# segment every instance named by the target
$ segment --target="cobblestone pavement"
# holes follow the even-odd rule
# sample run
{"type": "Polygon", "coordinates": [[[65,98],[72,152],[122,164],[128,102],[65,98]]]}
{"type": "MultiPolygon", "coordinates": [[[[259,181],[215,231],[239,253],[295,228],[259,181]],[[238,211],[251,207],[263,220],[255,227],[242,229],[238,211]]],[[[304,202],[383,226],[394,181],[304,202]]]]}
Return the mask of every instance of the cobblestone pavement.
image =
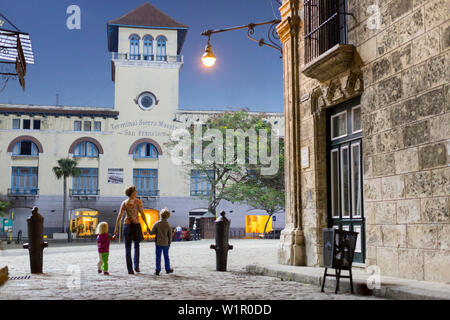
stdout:
{"type": "MultiPolygon", "coordinates": [[[[199,241],[173,243],[170,249],[171,264],[176,271],[172,274],[167,274],[163,271],[160,276],[154,275],[154,243],[141,243],[141,273],[133,276],[126,273],[124,244],[112,243],[110,249],[110,277],[97,273],[98,254],[95,243],[81,246],[53,247],[45,248],[44,259],[44,275],[31,275],[31,279],[19,280],[9,280],[0,289],[0,300],[9,299],[156,299],[210,300],[214,299],[225,300],[231,299],[236,300],[246,299],[257,300],[326,299],[377,299],[373,297],[361,297],[348,294],[321,293],[319,287],[291,281],[283,281],[277,278],[251,275],[245,273],[244,265],[261,263],[272,264],[276,262],[278,240],[231,240],[234,249],[228,252],[228,272],[215,272],[215,251],[208,247],[214,240],[201,240],[199,241]]],[[[5,251],[0,251],[0,267],[8,264],[10,277],[29,275],[29,259],[27,249],[10,249],[5,251]]]]}

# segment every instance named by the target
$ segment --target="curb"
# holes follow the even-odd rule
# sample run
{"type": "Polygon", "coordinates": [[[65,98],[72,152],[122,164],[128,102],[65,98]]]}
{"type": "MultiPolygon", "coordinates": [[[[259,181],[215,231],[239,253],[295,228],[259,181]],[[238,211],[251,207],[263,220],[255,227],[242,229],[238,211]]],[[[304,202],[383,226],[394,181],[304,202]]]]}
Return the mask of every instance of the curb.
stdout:
{"type": "MultiPolygon", "coordinates": [[[[359,279],[353,274],[353,280],[354,294],[364,296],[372,295],[379,298],[401,300],[450,300],[450,294],[446,292],[424,288],[393,283],[382,284],[381,288],[377,289],[368,289],[366,280],[359,279]]],[[[294,281],[302,283],[316,285],[320,291],[323,275],[323,270],[321,276],[317,271],[313,272],[295,266],[295,271],[282,270],[285,266],[278,267],[274,266],[248,265],[245,268],[246,272],[250,274],[267,276],[279,278],[280,280],[294,281]]],[[[345,278],[340,280],[338,293],[350,293],[350,280],[345,278]]],[[[332,276],[327,276],[324,290],[334,292],[336,284],[336,279],[332,276]]],[[[343,271],[342,275],[347,275],[347,271],[343,271]]]]}

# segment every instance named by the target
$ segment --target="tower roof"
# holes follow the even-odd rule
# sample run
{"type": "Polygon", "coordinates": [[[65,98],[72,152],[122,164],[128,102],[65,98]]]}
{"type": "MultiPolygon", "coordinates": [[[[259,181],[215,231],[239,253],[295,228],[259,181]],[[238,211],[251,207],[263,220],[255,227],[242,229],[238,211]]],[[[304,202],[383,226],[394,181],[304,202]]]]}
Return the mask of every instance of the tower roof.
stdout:
{"type": "Polygon", "coordinates": [[[110,52],[117,52],[118,46],[118,27],[156,28],[169,29],[174,29],[178,30],[178,54],[180,53],[187,33],[188,26],[180,23],[175,20],[149,3],[147,2],[115,20],[111,20],[107,23],[108,41],[108,47],[110,52]]]}
{"type": "Polygon", "coordinates": [[[189,27],[176,21],[172,18],[149,3],[147,2],[138,7],[126,14],[119,18],[109,21],[108,24],[113,24],[117,25],[130,26],[155,27],[172,28],[176,29],[181,28],[187,29],[189,27]]]}

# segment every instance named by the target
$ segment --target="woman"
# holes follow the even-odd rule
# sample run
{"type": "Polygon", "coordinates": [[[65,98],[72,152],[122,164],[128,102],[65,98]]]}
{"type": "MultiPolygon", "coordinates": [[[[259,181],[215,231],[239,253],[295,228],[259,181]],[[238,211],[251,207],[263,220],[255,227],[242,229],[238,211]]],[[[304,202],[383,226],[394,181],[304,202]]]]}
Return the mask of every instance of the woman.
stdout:
{"type": "Polygon", "coordinates": [[[129,275],[130,274],[134,274],[131,256],[131,245],[134,241],[134,271],[140,272],[139,263],[140,247],[139,243],[142,239],[142,232],[139,220],[139,212],[148,229],[146,230],[151,230],[147,224],[144,213],[141,200],[137,198],[137,191],[135,186],[130,186],[125,191],[125,193],[128,197],[128,199],[122,202],[119,214],[116,221],[115,230],[115,234],[117,237],[119,224],[125,212],[126,214],[123,229],[123,233],[125,242],[126,256],[126,262],[129,275]]]}

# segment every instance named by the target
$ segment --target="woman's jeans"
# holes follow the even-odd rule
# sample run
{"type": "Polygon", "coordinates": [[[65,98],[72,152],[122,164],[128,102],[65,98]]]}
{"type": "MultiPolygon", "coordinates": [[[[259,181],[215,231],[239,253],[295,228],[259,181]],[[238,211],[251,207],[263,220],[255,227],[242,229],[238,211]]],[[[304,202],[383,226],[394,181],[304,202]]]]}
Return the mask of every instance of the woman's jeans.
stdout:
{"type": "MultiPolygon", "coordinates": [[[[134,266],[134,270],[139,269],[139,264],[140,246],[139,241],[133,241],[132,240],[130,224],[124,224],[123,231],[124,238],[125,242],[126,257],[126,261],[128,272],[133,272],[133,266],[131,256],[131,248],[132,242],[135,242],[134,243],[134,260],[133,258],[134,266]]],[[[140,230],[140,226],[139,224],[139,228],[140,230]]]]}
{"type": "Polygon", "coordinates": [[[161,271],[161,254],[162,252],[164,256],[165,270],[168,271],[172,268],[170,268],[169,250],[169,246],[160,246],[156,245],[156,271],[161,271]]]}

